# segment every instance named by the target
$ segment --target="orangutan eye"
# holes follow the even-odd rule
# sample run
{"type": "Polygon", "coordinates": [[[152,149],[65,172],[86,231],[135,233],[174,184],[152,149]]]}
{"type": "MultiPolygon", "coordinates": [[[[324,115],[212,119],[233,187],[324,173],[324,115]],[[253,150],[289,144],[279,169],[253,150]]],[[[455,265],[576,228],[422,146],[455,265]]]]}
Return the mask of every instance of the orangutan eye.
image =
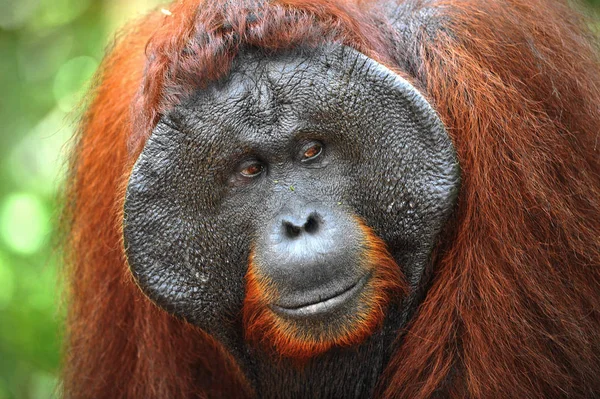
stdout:
{"type": "Polygon", "coordinates": [[[262,163],[256,162],[252,162],[252,163],[245,165],[245,166],[240,172],[241,175],[247,178],[253,178],[258,176],[264,171],[264,167],[262,163]]]}
{"type": "Polygon", "coordinates": [[[302,160],[303,162],[313,160],[317,158],[321,155],[323,151],[323,147],[322,144],[318,143],[310,143],[303,151],[302,160]]]}

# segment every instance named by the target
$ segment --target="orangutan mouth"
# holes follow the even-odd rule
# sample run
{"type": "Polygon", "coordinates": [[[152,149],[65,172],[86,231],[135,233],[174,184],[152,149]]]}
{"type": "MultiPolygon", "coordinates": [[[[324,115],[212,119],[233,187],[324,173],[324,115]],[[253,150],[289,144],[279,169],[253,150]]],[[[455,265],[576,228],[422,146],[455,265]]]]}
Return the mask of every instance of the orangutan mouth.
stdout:
{"type": "Polygon", "coordinates": [[[315,300],[308,300],[301,304],[295,305],[272,304],[271,307],[273,311],[282,315],[299,318],[319,316],[332,313],[343,307],[354,299],[358,297],[363,290],[369,280],[370,274],[368,274],[349,286],[324,298],[321,296],[315,300]]]}

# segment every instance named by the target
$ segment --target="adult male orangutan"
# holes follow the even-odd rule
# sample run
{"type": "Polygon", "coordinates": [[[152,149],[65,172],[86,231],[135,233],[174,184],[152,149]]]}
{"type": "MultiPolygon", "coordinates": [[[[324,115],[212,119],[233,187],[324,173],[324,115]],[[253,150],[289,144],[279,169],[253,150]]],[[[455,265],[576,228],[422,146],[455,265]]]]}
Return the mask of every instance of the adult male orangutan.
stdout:
{"type": "Polygon", "coordinates": [[[65,398],[600,398],[600,64],[596,45],[583,19],[563,0],[378,0],[181,0],[130,25],[105,58],[81,125],[72,160],[68,213],[69,316],[63,389],[65,398]]]}

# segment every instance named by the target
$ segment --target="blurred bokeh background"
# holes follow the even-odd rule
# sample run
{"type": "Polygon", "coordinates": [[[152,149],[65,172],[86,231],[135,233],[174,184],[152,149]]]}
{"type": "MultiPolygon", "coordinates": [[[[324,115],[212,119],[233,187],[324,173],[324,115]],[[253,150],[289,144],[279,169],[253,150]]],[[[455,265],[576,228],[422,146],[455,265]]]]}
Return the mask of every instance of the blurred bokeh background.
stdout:
{"type": "Polygon", "coordinates": [[[74,109],[81,99],[89,80],[102,58],[104,50],[124,22],[141,14],[163,2],[158,0],[0,0],[0,399],[16,398],[20,399],[56,397],[57,372],[60,358],[61,331],[64,309],[60,309],[60,286],[57,275],[61,262],[56,247],[56,223],[67,142],[73,132],[73,122],[77,116],[74,109]]]}
{"type": "MultiPolygon", "coordinates": [[[[60,258],[56,246],[56,222],[60,208],[59,199],[69,139],[73,133],[73,123],[77,117],[75,109],[103,55],[105,49],[124,22],[164,3],[158,0],[0,0],[0,399],[16,398],[20,399],[56,397],[64,309],[60,307],[60,285],[58,277],[60,258]]],[[[588,0],[588,9],[596,14],[600,9],[600,0],[588,0]]]]}

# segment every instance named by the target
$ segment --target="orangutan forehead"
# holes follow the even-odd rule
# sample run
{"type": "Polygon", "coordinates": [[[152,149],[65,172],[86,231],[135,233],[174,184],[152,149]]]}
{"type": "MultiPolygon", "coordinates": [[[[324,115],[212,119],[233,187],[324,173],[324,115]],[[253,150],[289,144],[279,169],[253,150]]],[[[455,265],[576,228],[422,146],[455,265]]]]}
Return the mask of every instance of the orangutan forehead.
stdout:
{"type": "MultiPolygon", "coordinates": [[[[169,116],[183,131],[193,132],[204,143],[219,146],[219,155],[234,153],[253,144],[264,148],[282,146],[288,138],[300,134],[304,131],[312,133],[327,130],[325,124],[332,123],[337,115],[350,113],[343,111],[353,108],[353,114],[360,114],[356,110],[361,107],[367,112],[369,101],[348,102],[340,96],[341,88],[355,98],[369,96],[369,89],[356,92],[352,89],[361,79],[352,75],[355,70],[356,58],[365,56],[349,49],[337,48],[333,51],[322,48],[316,48],[311,50],[286,52],[267,55],[258,50],[244,51],[236,58],[229,74],[225,77],[213,82],[207,87],[199,90],[187,101],[173,109],[169,116]],[[350,64],[351,57],[355,62],[350,64]]],[[[207,157],[211,163],[219,163],[220,156],[207,157]]]]}
{"type": "Polygon", "coordinates": [[[248,100],[259,106],[267,106],[276,101],[280,103],[288,98],[300,97],[308,92],[320,90],[320,94],[326,94],[322,91],[323,85],[334,84],[343,84],[347,86],[353,82],[350,76],[354,66],[348,64],[348,58],[356,59],[360,54],[344,47],[328,48],[315,48],[302,51],[295,50],[272,54],[266,54],[257,49],[243,51],[236,58],[228,75],[200,89],[188,104],[207,102],[218,104],[223,102],[228,104],[232,101],[241,101],[248,100]]]}
{"type": "Polygon", "coordinates": [[[287,51],[269,55],[257,49],[244,51],[236,58],[228,75],[198,90],[174,112],[180,114],[179,119],[203,122],[204,127],[213,124],[224,126],[246,120],[245,126],[273,127],[286,118],[301,119],[305,122],[327,116],[333,113],[367,117],[375,111],[374,104],[382,103],[394,93],[396,75],[373,60],[353,49],[338,45],[329,45],[324,47],[287,51]]]}

